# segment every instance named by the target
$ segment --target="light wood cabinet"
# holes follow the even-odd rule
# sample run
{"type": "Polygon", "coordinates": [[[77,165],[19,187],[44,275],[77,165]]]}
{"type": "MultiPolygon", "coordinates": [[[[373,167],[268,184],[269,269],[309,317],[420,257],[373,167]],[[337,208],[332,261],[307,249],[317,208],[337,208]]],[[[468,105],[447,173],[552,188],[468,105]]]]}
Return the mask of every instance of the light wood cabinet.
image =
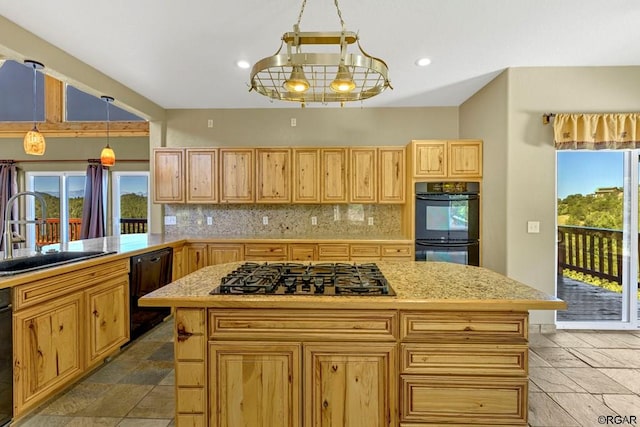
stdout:
{"type": "Polygon", "coordinates": [[[377,148],[351,148],[349,151],[350,162],[349,177],[350,186],[349,201],[352,203],[377,203],[377,148]]]}
{"type": "Polygon", "coordinates": [[[183,246],[178,247],[174,247],[173,250],[172,280],[173,281],[177,280],[181,278],[186,275],[185,268],[185,251],[183,246]]]}
{"type": "Polygon", "coordinates": [[[220,168],[220,201],[224,203],[252,203],[254,200],[254,149],[243,149],[219,148],[220,168]]]}
{"type": "Polygon", "coordinates": [[[209,362],[211,377],[209,400],[211,407],[210,426],[273,426],[296,427],[301,425],[300,400],[300,344],[284,343],[234,342],[210,342],[209,347],[209,362]]]}
{"type": "Polygon", "coordinates": [[[192,243],[185,246],[184,250],[186,254],[186,265],[185,263],[186,273],[188,274],[198,270],[208,265],[208,260],[207,256],[208,252],[207,248],[207,244],[203,243],[192,243]]]}
{"type": "Polygon", "coordinates": [[[175,367],[176,385],[176,426],[207,426],[206,415],[208,411],[207,397],[205,388],[207,384],[206,361],[206,318],[204,309],[177,308],[175,313],[174,330],[175,367]]]}
{"type": "Polygon", "coordinates": [[[477,178],[482,176],[482,145],[480,141],[449,141],[448,164],[449,176],[462,178],[466,177],[473,178],[477,178]]]}
{"type": "Polygon", "coordinates": [[[339,243],[333,244],[318,244],[318,259],[322,261],[344,261],[349,260],[349,244],[343,243],[339,243]]]}
{"type": "Polygon", "coordinates": [[[244,259],[244,244],[208,244],[207,247],[208,252],[207,257],[207,265],[225,264],[224,263],[243,261],[244,259]]]}
{"type": "Polygon", "coordinates": [[[410,261],[414,260],[414,246],[411,244],[380,244],[381,258],[384,260],[403,260],[410,261]]]}
{"type": "Polygon", "coordinates": [[[392,147],[379,147],[378,152],[378,203],[385,204],[401,204],[406,202],[405,176],[406,178],[405,162],[406,152],[404,148],[392,147]]]}
{"type": "Polygon", "coordinates": [[[153,160],[154,164],[153,175],[153,203],[181,203],[185,202],[185,176],[184,149],[157,148],[153,150],[153,160]]]}
{"type": "Polygon", "coordinates": [[[13,315],[14,333],[14,417],[18,418],[69,385],[95,365],[117,351],[129,338],[129,259],[120,259],[32,281],[14,288],[14,311],[13,315]]]}
{"type": "Polygon", "coordinates": [[[343,148],[336,148],[332,149],[326,148],[321,150],[321,203],[346,203],[348,200],[347,190],[348,190],[347,150],[343,148]]]}
{"type": "Polygon", "coordinates": [[[244,257],[246,261],[286,261],[288,254],[286,244],[268,243],[252,243],[244,245],[244,257]]]}
{"type": "Polygon", "coordinates": [[[47,303],[38,305],[14,314],[13,318],[14,328],[14,417],[39,403],[77,378],[84,372],[85,364],[82,358],[83,336],[83,292],[76,292],[69,295],[55,299],[47,303]]]}
{"type": "Polygon", "coordinates": [[[365,421],[367,426],[382,427],[397,425],[395,417],[396,400],[395,344],[359,343],[312,343],[304,346],[304,366],[305,426],[362,426],[365,421]]]}
{"type": "Polygon", "coordinates": [[[478,140],[458,140],[454,141],[436,140],[417,140],[411,142],[413,178],[452,178],[457,179],[482,177],[482,142],[478,140]]]}
{"type": "Polygon", "coordinates": [[[288,244],[288,260],[295,261],[309,261],[318,260],[318,244],[311,244],[298,243],[294,244],[288,244]]]}
{"type": "Polygon", "coordinates": [[[256,149],[256,203],[291,203],[291,153],[290,149],[256,149]]]}
{"type": "Polygon", "coordinates": [[[85,318],[89,318],[88,327],[88,368],[99,363],[108,355],[116,351],[129,340],[130,323],[128,306],[124,302],[129,300],[129,282],[126,277],[120,277],[85,291],[87,304],[87,311],[85,318]]]}
{"type": "Polygon", "coordinates": [[[186,203],[218,203],[218,172],[217,168],[218,154],[218,150],[214,148],[188,148],[186,151],[186,184],[187,192],[186,203]]]}
{"type": "Polygon", "coordinates": [[[375,261],[381,259],[381,254],[380,245],[374,244],[350,244],[350,260],[357,261],[375,261]]]}
{"type": "Polygon", "coordinates": [[[292,199],[293,203],[320,203],[320,181],[321,183],[320,153],[320,149],[293,148],[293,197],[292,199]]]}

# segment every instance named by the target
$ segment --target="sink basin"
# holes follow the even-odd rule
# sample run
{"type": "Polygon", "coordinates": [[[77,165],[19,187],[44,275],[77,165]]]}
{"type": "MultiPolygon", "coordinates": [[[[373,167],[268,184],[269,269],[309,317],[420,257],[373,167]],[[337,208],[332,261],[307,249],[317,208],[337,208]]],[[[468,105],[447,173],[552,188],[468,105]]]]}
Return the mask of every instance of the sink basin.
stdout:
{"type": "Polygon", "coordinates": [[[19,274],[57,266],[81,261],[114,253],[116,252],[92,251],[84,251],[80,252],[59,252],[43,254],[26,257],[14,258],[0,261],[0,277],[5,276],[19,274]]]}

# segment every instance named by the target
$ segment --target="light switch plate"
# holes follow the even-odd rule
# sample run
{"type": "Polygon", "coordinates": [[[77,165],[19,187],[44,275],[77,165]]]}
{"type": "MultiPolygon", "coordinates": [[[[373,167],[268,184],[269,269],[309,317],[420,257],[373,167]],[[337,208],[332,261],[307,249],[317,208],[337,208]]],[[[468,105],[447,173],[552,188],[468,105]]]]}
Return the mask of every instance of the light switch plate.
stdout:
{"type": "Polygon", "coordinates": [[[538,221],[528,221],[527,224],[527,232],[530,233],[540,233],[540,222],[538,221]]]}

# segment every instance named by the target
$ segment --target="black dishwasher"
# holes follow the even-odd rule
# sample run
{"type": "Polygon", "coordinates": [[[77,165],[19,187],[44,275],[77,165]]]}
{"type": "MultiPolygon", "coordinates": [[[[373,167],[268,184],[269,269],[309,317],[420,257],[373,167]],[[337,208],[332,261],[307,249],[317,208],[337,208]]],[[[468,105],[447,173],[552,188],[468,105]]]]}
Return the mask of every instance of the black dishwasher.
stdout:
{"type": "Polygon", "coordinates": [[[12,359],[13,355],[12,348],[12,321],[11,298],[11,288],[0,289],[0,426],[8,425],[12,418],[13,405],[12,394],[13,377],[12,368],[12,359]]]}
{"type": "Polygon", "coordinates": [[[172,274],[172,264],[173,252],[172,248],[165,248],[160,250],[154,251],[131,257],[130,262],[130,337],[132,341],[158,324],[162,322],[164,318],[170,314],[170,308],[142,307],[138,307],[138,299],[142,296],[147,294],[171,282],[172,274]]]}

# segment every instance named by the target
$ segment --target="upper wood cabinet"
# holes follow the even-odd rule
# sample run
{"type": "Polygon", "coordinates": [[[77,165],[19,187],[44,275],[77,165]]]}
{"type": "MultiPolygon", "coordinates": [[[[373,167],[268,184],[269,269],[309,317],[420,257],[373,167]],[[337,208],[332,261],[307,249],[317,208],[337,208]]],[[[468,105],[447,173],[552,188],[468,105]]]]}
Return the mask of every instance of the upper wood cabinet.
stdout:
{"type": "Polygon", "coordinates": [[[482,177],[482,145],[481,141],[449,141],[448,162],[449,176],[456,177],[482,177]]]}
{"type": "Polygon", "coordinates": [[[293,169],[292,173],[293,179],[293,203],[320,203],[320,154],[319,149],[312,148],[308,149],[304,148],[293,148],[293,169]]]}
{"type": "Polygon", "coordinates": [[[153,203],[181,203],[185,202],[185,179],[184,170],[185,166],[183,149],[159,148],[153,150],[154,171],[153,180],[153,203]]]}
{"type": "Polygon", "coordinates": [[[291,150],[287,148],[277,149],[262,149],[258,148],[256,151],[256,203],[291,203],[291,150]]]}
{"type": "Polygon", "coordinates": [[[220,201],[226,203],[250,203],[254,201],[253,186],[254,178],[254,149],[219,148],[220,166],[220,201]]]}
{"type": "Polygon", "coordinates": [[[411,142],[413,178],[480,178],[482,174],[482,142],[478,140],[463,140],[455,141],[433,140],[421,140],[411,142]]]}
{"type": "Polygon", "coordinates": [[[353,203],[375,203],[377,200],[377,148],[352,148],[349,150],[350,158],[350,192],[349,201],[353,203]]]}
{"type": "Polygon", "coordinates": [[[378,150],[378,203],[390,204],[395,203],[404,203],[406,199],[405,194],[405,178],[406,174],[405,167],[405,149],[402,147],[380,147],[378,150]]]}
{"type": "Polygon", "coordinates": [[[197,149],[189,148],[186,151],[186,163],[187,175],[186,184],[187,192],[186,203],[214,203],[218,202],[218,173],[217,168],[218,150],[214,148],[201,148],[197,149]]]}
{"type": "Polygon", "coordinates": [[[344,148],[326,148],[320,150],[321,154],[321,202],[326,203],[345,203],[348,201],[347,190],[347,150],[344,148]]]}

